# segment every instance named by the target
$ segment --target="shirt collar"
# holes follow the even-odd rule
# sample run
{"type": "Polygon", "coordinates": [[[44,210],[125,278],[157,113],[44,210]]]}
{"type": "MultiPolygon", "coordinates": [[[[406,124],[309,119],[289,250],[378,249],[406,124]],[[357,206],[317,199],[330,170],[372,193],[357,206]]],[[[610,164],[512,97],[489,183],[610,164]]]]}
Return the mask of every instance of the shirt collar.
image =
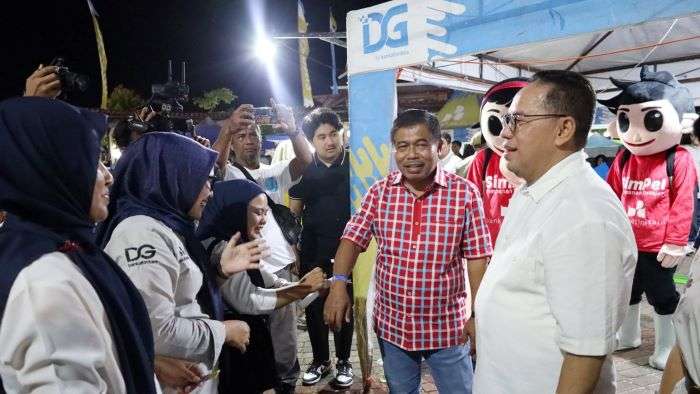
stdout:
{"type": "Polygon", "coordinates": [[[314,164],[318,167],[322,166],[324,167],[328,167],[328,168],[336,166],[342,166],[344,162],[345,158],[347,154],[347,151],[344,147],[342,152],[336,160],[332,163],[331,162],[331,166],[326,166],[326,164],[318,157],[318,153],[316,151],[313,155],[314,160],[314,164]]]}
{"type": "Polygon", "coordinates": [[[585,157],[583,151],[578,151],[571,154],[552,167],[533,184],[529,186],[523,186],[523,193],[529,196],[538,202],[548,193],[563,181],[574,174],[586,164],[585,157]]]}
{"type": "MultiPolygon", "coordinates": [[[[438,185],[443,187],[447,187],[447,179],[445,171],[442,169],[440,164],[437,165],[433,185],[437,184],[438,185]]],[[[397,171],[391,175],[390,184],[393,185],[397,185],[401,183],[403,176],[400,171],[397,171]]]]}

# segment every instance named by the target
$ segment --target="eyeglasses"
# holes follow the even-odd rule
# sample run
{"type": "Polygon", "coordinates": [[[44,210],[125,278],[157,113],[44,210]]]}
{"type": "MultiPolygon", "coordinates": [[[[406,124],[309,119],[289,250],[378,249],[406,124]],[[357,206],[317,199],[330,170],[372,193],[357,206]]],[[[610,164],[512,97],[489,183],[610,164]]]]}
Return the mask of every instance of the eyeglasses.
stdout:
{"type": "Polygon", "coordinates": [[[515,132],[519,123],[523,124],[531,122],[537,120],[556,117],[557,118],[570,116],[565,114],[529,114],[511,113],[507,113],[501,117],[502,123],[509,128],[511,132],[515,132]],[[526,118],[539,118],[537,119],[526,120],[526,118]]]}

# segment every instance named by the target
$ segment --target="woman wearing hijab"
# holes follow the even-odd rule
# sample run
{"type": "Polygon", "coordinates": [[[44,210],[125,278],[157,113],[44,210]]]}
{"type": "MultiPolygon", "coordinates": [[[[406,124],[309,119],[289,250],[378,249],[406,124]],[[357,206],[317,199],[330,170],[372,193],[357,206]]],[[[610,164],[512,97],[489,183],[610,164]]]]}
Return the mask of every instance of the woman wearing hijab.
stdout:
{"type": "MultiPolygon", "coordinates": [[[[98,232],[106,253],[120,265],[135,284],[145,301],[152,325],[156,354],[196,362],[203,374],[215,377],[216,373],[210,373],[215,367],[224,343],[244,352],[249,339],[249,328],[244,322],[231,320],[223,321],[223,309],[212,273],[208,271],[206,252],[194,233],[194,221],[199,219],[211,193],[208,179],[218,154],[189,139],[173,133],[148,133],[132,144],[119,161],[115,170],[115,182],[112,188],[111,215],[98,232]]],[[[240,255],[235,248],[227,248],[221,266],[222,273],[226,276],[249,267],[250,256],[240,255]]],[[[215,382],[205,382],[200,392],[215,392],[215,382]]],[[[255,245],[251,253],[259,253],[255,245]]]]}
{"type": "MultiPolygon", "coordinates": [[[[277,291],[267,291],[263,289],[289,286],[289,282],[263,270],[253,269],[235,274],[228,279],[222,278],[221,291],[223,298],[226,302],[226,318],[245,320],[251,328],[251,342],[247,352],[243,355],[226,349],[222,354],[222,373],[219,379],[219,392],[224,393],[232,392],[241,393],[259,393],[276,386],[277,375],[275,370],[274,357],[267,314],[292,302],[301,299],[318,290],[324,285],[323,271],[319,268],[309,273],[295,286],[277,291]]],[[[205,209],[196,235],[208,245],[211,265],[218,266],[223,252],[227,246],[227,240],[239,239],[244,242],[260,239],[266,216],[269,209],[267,196],[259,184],[246,180],[234,180],[219,183],[214,186],[213,197],[205,209]]]]}
{"type": "Polygon", "coordinates": [[[142,298],[124,273],[94,242],[94,224],[106,218],[112,176],[99,162],[100,140],[107,127],[105,116],[74,107],[58,100],[30,97],[7,100],[0,104],[0,206],[9,213],[0,235],[0,392],[67,392],[154,393],[153,344],[148,316],[142,298]]]}

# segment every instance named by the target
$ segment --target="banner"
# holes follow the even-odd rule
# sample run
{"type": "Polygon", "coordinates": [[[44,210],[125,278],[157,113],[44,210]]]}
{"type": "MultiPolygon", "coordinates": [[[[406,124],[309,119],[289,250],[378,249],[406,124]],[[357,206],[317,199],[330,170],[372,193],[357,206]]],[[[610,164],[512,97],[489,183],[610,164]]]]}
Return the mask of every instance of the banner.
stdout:
{"type": "Polygon", "coordinates": [[[474,54],[534,42],[548,41],[584,33],[607,30],[618,27],[700,13],[700,1],[656,0],[616,1],[602,0],[515,0],[506,2],[477,0],[396,0],[347,13],[348,70],[349,74],[391,69],[409,65],[428,63],[432,60],[474,54]]]}
{"type": "MultiPolygon", "coordinates": [[[[350,154],[351,174],[350,179],[352,212],[359,208],[362,198],[373,184],[387,175],[392,165],[390,130],[397,111],[396,76],[393,71],[375,72],[349,77],[349,118],[351,131],[350,142],[350,154]]],[[[372,314],[374,303],[373,273],[377,250],[377,243],[373,240],[366,251],[360,255],[353,270],[354,310],[357,345],[364,388],[368,390],[372,367],[372,314]]]]}
{"type": "Polygon", "coordinates": [[[95,31],[100,66],[101,78],[101,86],[102,90],[101,95],[101,100],[100,109],[107,109],[108,95],[107,72],[107,59],[102,35],[97,18],[99,15],[90,0],[87,0],[88,5],[91,15],[95,31]]]}
{"type": "MultiPolygon", "coordinates": [[[[303,103],[304,107],[313,107],[314,104],[307,61],[309,54],[309,44],[307,38],[301,38],[298,40],[299,44],[299,56],[303,103]]],[[[307,33],[308,24],[306,21],[302,1],[298,0],[298,33],[307,33]]]]}

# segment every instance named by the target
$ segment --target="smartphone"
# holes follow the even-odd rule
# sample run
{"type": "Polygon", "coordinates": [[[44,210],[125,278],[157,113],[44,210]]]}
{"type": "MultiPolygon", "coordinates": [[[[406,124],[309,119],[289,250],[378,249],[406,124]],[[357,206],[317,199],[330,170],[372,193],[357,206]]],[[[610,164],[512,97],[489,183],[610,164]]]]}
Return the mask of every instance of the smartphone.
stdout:
{"type": "Polygon", "coordinates": [[[257,124],[261,125],[270,124],[277,124],[278,122],[276,113],[272,107],[255,107],[252,108],[254,120],[257,124]]]}

